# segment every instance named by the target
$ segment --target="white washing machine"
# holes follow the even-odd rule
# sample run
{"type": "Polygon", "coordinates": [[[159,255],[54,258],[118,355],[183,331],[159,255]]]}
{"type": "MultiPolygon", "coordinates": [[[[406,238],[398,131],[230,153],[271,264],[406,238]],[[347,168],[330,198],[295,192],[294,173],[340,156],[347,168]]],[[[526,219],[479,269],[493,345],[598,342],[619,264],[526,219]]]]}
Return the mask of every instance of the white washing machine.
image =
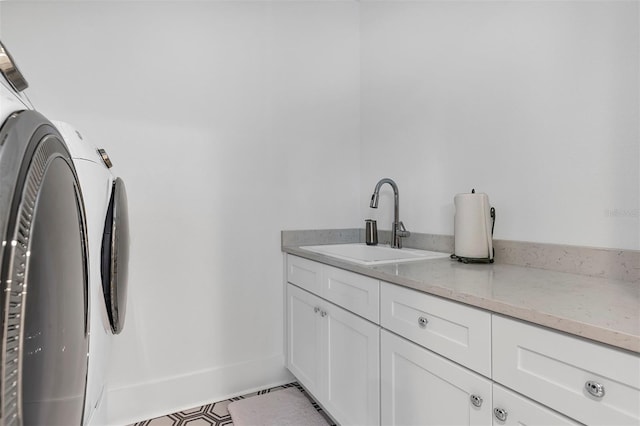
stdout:
{"type": "Polygon", "coordinates": [[[4,290],[0,295],[0,425],[65,425],[106,423],[106,381],[109,363],[111,341],[122,329],[125,317],[129,236],[126,192],[122,180],[115,178],[109,170],[111,164],[105,152],[89,144],[68,124],[51,122],[35,110],[24,93],[27,83],[4,47],[0,42],[0,240],[0,285],[4,290]]]}
{"type": "Polygon", "coordinates": [[[53,123],[63,137],[71,154],[75,166],[84,200],[89,246],[90,316],[89,361],[85,407],[84,424],[103,425],[107,423],[106,377],[109,371],[112,335],[120,333],[124,324],[125,313],[129,239],[127,201],[124,183],[110,172],[111,162],[105,151],[96,147],[83,138],[79,131],[67,123],[55,121],[53,123]]]}

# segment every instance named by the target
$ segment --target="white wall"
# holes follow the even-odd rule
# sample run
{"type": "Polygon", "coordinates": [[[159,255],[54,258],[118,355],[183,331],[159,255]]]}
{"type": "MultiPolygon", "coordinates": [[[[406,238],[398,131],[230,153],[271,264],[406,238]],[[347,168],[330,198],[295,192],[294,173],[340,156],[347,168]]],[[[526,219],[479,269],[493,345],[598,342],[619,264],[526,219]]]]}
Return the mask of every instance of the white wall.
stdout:
{"type": "Polygon", "coordinates": [[[120,423],[162,414],[287,378],[282,360],[282,262],[280,248],[280,229],[343,228],[359,226],[359,100],[358,9],[354,2],[178,2],[2,2],[0,34],[30,82],[29,96],[40,111],[51,118],[71,122],[99,146],[106,148],[128,188],[132,233],[129,305],[125,329],[116,342],[111,388],[112,422],[120,423]]]}
{"type": "Polygon", "coordinates": [[[379,218],[378,228],[389,229],[393,212],[389,188],[377,212],[368,209],[368,200],[377,180],[385,176],[395,178],[400,190],[401,218],[410,231],[453,235],[453,195],[473,189],[488,193],[497,211],[496,238],[514,240],[633,249],[640,249],[639,202],[640,13],[638,1],[432,1],[426,2],[366,1],[361,2],[361,44],[362,94],[361,217],[379,218]]]}

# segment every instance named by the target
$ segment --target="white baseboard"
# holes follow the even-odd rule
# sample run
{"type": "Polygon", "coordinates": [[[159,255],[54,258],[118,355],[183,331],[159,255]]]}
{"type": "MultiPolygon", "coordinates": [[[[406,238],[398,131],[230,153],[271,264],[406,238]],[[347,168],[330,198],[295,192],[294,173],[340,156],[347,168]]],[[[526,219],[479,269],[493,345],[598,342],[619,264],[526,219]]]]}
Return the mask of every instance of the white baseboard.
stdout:
{"type": "Polygon", "coordinates": [[[285,369],[283,355],[278,355],[270,358],[205,370],[115,389],[109,389],[107,397],[108,405],[108,413],[107,417],[109,425],[126,425],[218,401],[291,382],[296,379],[285,369]]]}

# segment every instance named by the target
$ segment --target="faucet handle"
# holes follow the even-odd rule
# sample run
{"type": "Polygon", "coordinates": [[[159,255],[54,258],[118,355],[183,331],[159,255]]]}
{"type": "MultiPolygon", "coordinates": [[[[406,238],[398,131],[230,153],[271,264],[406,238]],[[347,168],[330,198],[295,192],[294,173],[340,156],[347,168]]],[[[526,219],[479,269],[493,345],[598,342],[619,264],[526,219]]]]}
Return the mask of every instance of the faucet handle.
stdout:
{"type": "Polygon", "coordinates": [[[397,237],[409,237],[410,235],[410,231],[406,230],[406,229],[402,221],[401,221],[397,223],[396,234],[397,237]]]}

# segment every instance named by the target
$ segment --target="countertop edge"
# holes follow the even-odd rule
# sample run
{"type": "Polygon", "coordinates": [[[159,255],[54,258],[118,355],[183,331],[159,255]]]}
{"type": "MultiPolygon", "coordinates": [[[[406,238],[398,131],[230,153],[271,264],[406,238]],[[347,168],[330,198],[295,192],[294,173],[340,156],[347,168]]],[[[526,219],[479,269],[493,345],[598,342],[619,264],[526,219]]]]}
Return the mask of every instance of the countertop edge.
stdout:
{"type": "MultiPolygon", "coordinates": [[[[433,295],[498,314],[539,325],[575,336],[612,346],[618,349],[626,350],[636,354],[640,353],[640,336],[626,333],[613,329],[585,323],[576,320],[547,313],[493,299],[488,299],[465,293],[459,292],[439,286],[415,282],[411,279],[402,276],[392,275],[368,266],[357,264],[301,249],[296,246],[282,246],[282,252],[318,262],[418,291],[433,295]]],[[[525,267],[517,267],[525,269],[532,269],[525,267]]]]}

